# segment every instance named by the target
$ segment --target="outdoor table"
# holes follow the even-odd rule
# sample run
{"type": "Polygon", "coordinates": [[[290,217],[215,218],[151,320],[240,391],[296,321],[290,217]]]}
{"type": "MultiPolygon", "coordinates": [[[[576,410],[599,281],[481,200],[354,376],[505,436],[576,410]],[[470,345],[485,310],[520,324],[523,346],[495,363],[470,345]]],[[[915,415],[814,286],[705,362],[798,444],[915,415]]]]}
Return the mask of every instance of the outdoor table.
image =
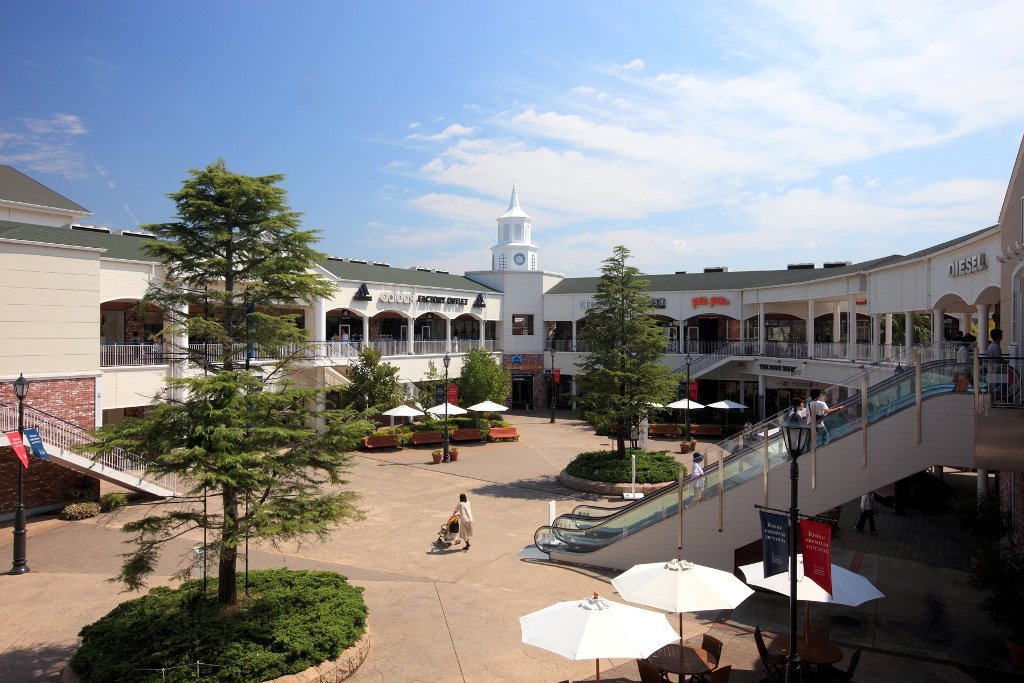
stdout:
{"type": "Polygon", "coordinates": [[[711,662],[709,651],[697,646],[682,645],[675,643],[664,646],[650,655],[647,660],[663,671],[677,674],[682,682],[685,676],[706,674],[717,666],[711,662]]]}
{"type": "MultiPolygon", "coordinates": [[[[798,653],[802,661],[815,665],[833,664],[840,661],[843,657],[843,652],[836,644],[831,641],[812,638],[808,640],[798,637],[798,653]]],[[[790,651],[790,638],[786,635],[780,635],[772,641],[771,647],[781,653],[788,656],[790,651]]]]}

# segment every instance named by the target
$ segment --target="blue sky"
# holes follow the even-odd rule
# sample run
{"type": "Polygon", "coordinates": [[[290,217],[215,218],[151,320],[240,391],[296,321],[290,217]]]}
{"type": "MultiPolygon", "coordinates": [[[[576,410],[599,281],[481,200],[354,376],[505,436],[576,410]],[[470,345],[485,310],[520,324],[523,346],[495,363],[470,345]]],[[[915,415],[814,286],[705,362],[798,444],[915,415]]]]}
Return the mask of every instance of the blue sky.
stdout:
{"type": "Polygon", "coordinates": [[[626,244],[645,273],[664,273],[722,265],[738,270],[780,268],[791,262],[857,261],[914,251],[995,223],[1024,127],[1024,52],[1005,28],[1024,26],[1022,2],[595,2],[138,2],[41,0],[5,2],[0,14],[6,27],[0,67],[0,163],[10,164],[93,211],[90,222],[122,229],[169,219],[174,207],[165,195],[178,189],[188,170],[224,157],[230,169],[247,174],[283,173],[292,208],[304,213],[304,225],[324,230],[321,249],[331,255],[463,271],[489,268],[496,217],[505,211],[513,182],[532,221],[542,269],[573,275],[594,275],[615,244],[626,244]]]}

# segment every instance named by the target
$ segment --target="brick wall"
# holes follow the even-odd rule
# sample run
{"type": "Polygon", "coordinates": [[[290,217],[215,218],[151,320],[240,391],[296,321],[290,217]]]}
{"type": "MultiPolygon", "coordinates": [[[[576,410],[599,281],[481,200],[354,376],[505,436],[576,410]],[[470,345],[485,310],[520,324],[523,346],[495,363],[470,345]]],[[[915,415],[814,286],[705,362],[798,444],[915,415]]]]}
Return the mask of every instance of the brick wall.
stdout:
{"type": "Polygon", "coordinates": [[[518,375],[533,375],[532,407],[536,410],[546,409],[548,405],[550,387],[544,376],[544,353],[528,354],[524,353],[516,354],[505,353],[502,358],[502,366],[511,373],[518,375]],[[514,363],[513,358],[518,358],[520,363],[514,363]]]}
{"type": "MultiPolygon", "coordinates": [[[[31,380],[25,405],[40,409],[86,429],[95,427],[95,377],[46,380],[31,380]]],[[[25,504],[27,509],[41,506],[74,501],[76,490],[99,494],[99,480],[74,471],[54,462],[46,462],[30,457],[29,467],[25,474],[25,504]]],[[[0,514],[13,512],[16,506],[16,486],[18,470],[21,466],[13,451],[7,446],[0,449],[0,514]]],[[[17,403],[11,384],[4,383],[0,385],[0,400],[17,403]]],[[[34,422],[28,415],[24,426],[31,427],[34,422]]]]}

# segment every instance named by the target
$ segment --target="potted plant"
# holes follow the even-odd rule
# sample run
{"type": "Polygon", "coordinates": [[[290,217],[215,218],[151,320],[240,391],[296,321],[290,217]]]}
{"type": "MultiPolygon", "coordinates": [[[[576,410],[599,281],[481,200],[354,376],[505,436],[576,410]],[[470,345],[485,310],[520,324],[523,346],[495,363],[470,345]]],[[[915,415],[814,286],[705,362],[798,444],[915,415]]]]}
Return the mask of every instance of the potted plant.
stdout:
{"type": "MultiPolygon", "coordinates": [[[[442,463],[444,453],[442,449],[436,449],[431,452],[432,459],[434,464],[442,463]]],[[[459,450],[457,447],[449,447],[449,455],[450,461],[458,461],[459,450]]]]}
{"type": "Polygon", "coordinates": [[[688,453],[696,449],[697,442],[692,436],[693,425],[691,423],[689,431],[685,425],[681,426],[681,432],[683,435],[683,439],[680,443],[680,453],[688,453]]]}
{"type": "Polygon", "coordinates": [[[1000,544],[992,544],[979,553],[979,562],[976,570],[969,579],[972,586],[986,594],[980,606],[997,626],[1004,628],[1009,632],[1006,641],[1012,664],[1019,669],[1024,669],[1024,582],[1020,581],[1024,573],[1024,556],[1015,550],[1000,544]]]}

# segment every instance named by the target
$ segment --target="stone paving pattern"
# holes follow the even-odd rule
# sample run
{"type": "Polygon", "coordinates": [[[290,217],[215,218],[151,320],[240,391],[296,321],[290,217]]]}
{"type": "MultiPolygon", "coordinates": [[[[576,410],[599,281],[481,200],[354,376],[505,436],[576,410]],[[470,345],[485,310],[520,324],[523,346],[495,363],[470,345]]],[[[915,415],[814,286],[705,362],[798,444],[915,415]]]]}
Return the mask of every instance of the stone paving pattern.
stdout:
{"type": "MultiPolygon", "coordinates": [[[[609,573],[530,559],[533,532],[547,521],[548,501],[555,500],[560,514],[582,501],[609,502],[607,498],[566,490],[554,478],[576,453],[608,446],[608,441],[560,413],[556,425],[545,415],[510,415],[523,437],[517,442],[460,446],[459,462],[431,465],[429,448],[356,454],[347,487],[362,492],[366,519],[340,527],[324,544],[251,548],[249,566],[335,569],[363,587],[370,612],[371,652],[351,683],[594,680],[594,661],[573,662],[520,642],[518,617],[561,600],[581,598],[596,590],[615,600],[609,573]],[[477,519],[472,550],[434,551],[431,543],[462,492],[468,493],[477,519]]],[[[911,509],[899,517],[883,506],[876,518],[879,534],[856,534],[857,500],[845,504],[833,553],[836,564],[856,567],[888,596],[857,608],[812,604],[812,618],[853,617],[857,626],[832,625],[832,636],[849,656],[856,647],[865,649],[856,680],[957,683],[1023,680],[1010,667],[1001,635],[977,608],[980,596],[968,586],[966,569],[970,542],[956,527],[953,515],[927,515],[911,509]]],[[[0,682],[53,681],[76,647],[78,630],[132,596],[107,580],[116,573],[125,537],[118,529],[125,521],[143,516],[154,503],[140,503],[114,514],[72,523],[50,517],[30,518],[28,536],[29,575],[0,575],[0,682]]],[[[788,598],[759,591],[734,611],[684,615],[684,638],[698,641],[707,630],[724,641],[723,663],[733,665],[733,682],[757,681],[758,659],[751,633],[756,624],[769,635],[788,631],[788,598]]],[[[152,585],[165,584],[202,537],[193,533],[166,551],[152,585]]],[[[602,681],[640,681],[634,660],[601,660],[602,681]]],[[[973,474],[946,473],[946,479],[969,491],[974,485],[973,474]]],[[[0,530],[0,557],[11,557],[10,523],[0,530]]],[[[661,448],[678,451],[675,440],[654,440],[661,448]]]]}

